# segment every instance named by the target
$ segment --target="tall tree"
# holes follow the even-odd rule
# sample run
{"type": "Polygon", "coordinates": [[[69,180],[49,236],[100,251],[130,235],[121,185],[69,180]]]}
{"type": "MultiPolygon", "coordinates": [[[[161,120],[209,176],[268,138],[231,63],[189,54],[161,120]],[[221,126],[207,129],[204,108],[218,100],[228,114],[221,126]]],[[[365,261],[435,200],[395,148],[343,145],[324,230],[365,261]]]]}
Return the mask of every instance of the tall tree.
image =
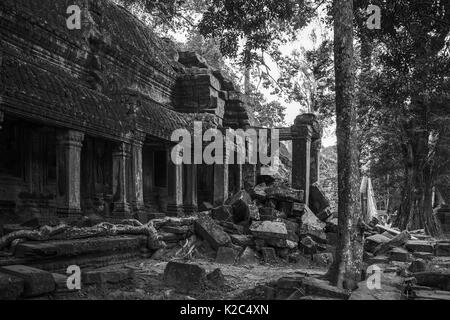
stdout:
{"type": "Polygon", "coordinates": [[[335,261],[330,268],[329,273],[332,282],[339,288],[354,289],[356,283],[361,280],[362,248],[362,239],[359,229],[360,216],[359,193],[359,175],[357,141],[357,123],[355,97],[355,88],[353,34],[353,0],[335,0],[333,4],[334,28],[334,41],[336,112],[336,123],[338,170],[338,235],[339,241],[335,261]]]}

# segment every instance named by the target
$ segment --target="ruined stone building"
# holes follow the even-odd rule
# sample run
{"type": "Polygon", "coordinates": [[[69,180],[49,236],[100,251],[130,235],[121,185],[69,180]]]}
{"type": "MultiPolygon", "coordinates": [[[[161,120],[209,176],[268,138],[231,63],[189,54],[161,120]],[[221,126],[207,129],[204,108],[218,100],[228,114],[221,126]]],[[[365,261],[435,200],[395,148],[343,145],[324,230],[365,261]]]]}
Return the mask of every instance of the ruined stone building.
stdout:
{"type": "MultiPolygon", "coordinates": [[[[147,27],[126,10],[106,0],[83,0],[81,30],[68,30],[66,9],[73,1],[57,1],[1,0],[0,8],[0,221],[23,222],[35,216],[45,219],[77,216],[94,212],[106,218],[122,218],[142,214],[151,217],[152,213],[178,214],[196,212],[201,202],[219,203],[235,192],[256,182],[256,165],[175,165],[170,161],[171,135],[175,129],[184,128],[192,130],[194,121],[203,121],[203,128],[248,128],[256,125],[248,100],[222,73],[207,66],[203,59],[190,52],[177,52],[169,43],[157,38],[147,27]]],[[[307,192],[310,180],[318,179],[317,141],[312,118],[300,117],[294,127],[283,130],[282,139],[294,139],[294,157],[293,184],[307,192]]]]}

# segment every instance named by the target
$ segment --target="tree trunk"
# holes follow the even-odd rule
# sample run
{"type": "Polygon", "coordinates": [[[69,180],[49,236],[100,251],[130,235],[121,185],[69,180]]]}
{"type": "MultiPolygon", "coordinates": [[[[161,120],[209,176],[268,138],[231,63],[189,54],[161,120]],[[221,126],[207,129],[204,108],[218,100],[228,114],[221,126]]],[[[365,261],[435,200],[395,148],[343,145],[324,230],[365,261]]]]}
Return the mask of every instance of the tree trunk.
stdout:
{"type": "Polygon", "coordinates": [[[355,104],[355,89],[353,35],[353,0],[334,0],[334,48],[336,92],[336,124],[338,163],[338,231],[339,241],[335,260],[328,273],[331,281],[339,288],[354,289],[356,284],[361,280],[362,255],[363,251],[362,242],[362,236],[358,227],[361,217],[359,195],[359,175],[357,133],[357,120],[355,104]]]}

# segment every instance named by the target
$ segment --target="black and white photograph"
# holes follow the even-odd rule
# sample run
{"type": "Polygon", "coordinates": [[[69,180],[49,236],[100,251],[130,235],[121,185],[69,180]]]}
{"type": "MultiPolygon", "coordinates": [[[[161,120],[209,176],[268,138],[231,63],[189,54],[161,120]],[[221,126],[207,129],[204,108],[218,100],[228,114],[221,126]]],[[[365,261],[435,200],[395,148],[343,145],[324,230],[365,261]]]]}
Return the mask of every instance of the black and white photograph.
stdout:
{"type": "Polygon", "coordinates": [[[73,301],[138,301],[147,311],[162,308],[169,319],[192,319],[249,317],[278,319],[285,306],[306,306],[316,299],[325,304],[332,300],[450,300],[450,0],[0,0],[0,309],[10,303],[52,300],[51,305],[73,301]]]}

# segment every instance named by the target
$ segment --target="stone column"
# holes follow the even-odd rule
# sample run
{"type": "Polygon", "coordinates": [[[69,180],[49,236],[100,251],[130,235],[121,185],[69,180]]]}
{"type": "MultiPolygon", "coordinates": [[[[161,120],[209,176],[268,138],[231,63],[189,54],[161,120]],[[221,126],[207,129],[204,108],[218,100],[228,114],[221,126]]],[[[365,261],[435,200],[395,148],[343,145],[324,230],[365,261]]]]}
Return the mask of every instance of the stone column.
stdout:
{"type": "Polygon", "coordinates": [[[175,216],[179,216],[183,215],[183,164],[174,164],[169,155],[168,164],[168,200],[167,211],[168,215],[175,216]]]}
{"type": "Polygon", "coordinates": [[[0,111],[0,131],[2,128],[2,124],[4,121],[4,112],[2,111],[0,111]]]}
{"type": "Polygon", "coordinates": [[[130,145],[121,141],[116,147],[112,155],[113,159],[113,179],[112,183],[113,189],[113,206],[114,204],[113,215],[115,217],[119,217],[124,218],[131,217],[130,205],[127,198],[127,174],[126,165],[127,161],[130,156],[130,145]]]}
{"type": "Polygon", "coordinates": [[[310,174],[310,184],[315,184],[313,183],[319,182],[320,174],[320,157],[321,143],[321,139],[317,139],[312,141],[311,146],[311,153],[310,174]]]}
{"type": "Polygon", "coordinates": [[[304,190],[304,201],[307,206],[309,202],[310,172],[310,161],[311,141],[313,132],[308,113],[297,117],[292,128],[292,142],[293,146],[292,163],[292,185],[294,189],[304,190]]]}
{"type": "Polygon", "coordinates": [[[145,209],[143,191],[143,163],[142,158],[143,146],[145,138],[145,133],[140,133],[135,135],[135,141],[134,139],[131,146],[132,166],[132,197],[131,202],[133,211],[137,213],[143,212],[145,209]]]}
{"type": "Polygon", "coordinates": [[[80,173],[81,163],[81,157],[82,143],[84,139],[84,133],[72,130],[58,131],[57,138],[57,194],[56,199],[57,209],[57,213],[69,215],[81,213],[80,196],[80,181],[81,177],[80,173]]]}
{"type": "Polygon", "coordinates": [[[214,196],[213,194],[214,205],[220,205],[224,203],[228,198],[229,174],[229,166],[226,162],[223,164],[214,164],[214,196]]]}
{"type": "Polygon", "coordinates": [[[197,192],[197,165],[193,164],[185,164],[184,167],[184,185],[183,183],[184,188],[183,192],[184,200],[183,209],[184,207],[184,213],[189,214],[194,213],[198,211],[197,192]]]}

